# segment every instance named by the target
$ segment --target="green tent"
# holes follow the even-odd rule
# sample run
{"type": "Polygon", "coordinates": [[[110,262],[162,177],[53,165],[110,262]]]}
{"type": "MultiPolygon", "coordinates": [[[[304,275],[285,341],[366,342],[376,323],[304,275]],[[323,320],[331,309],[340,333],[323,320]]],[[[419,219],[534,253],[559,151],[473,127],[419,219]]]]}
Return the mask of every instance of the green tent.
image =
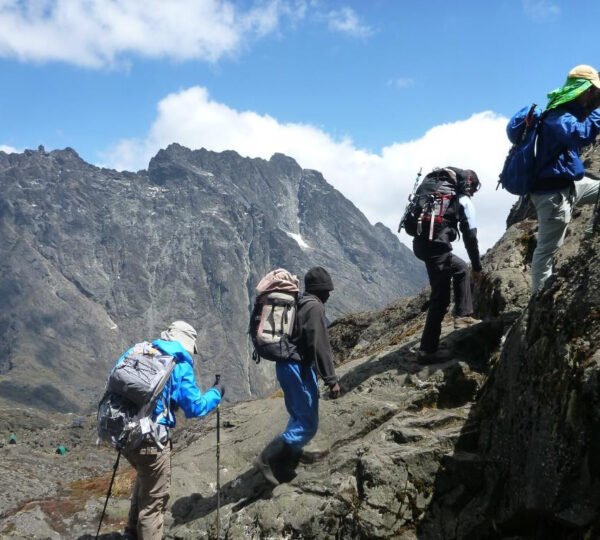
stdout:
{"type": "Polygon", "coordinates": [[[67,454],[68,450],[63,445],[59,445],[56,449],[55,452],[56,454],[63,455],[63,456],[67,454]]]}
{"type": "Polygon", "coordinates": [[[12,433],[9,438],[8,443],[11,444],[17,444],[17,439],[15,434],[13,433],[12,433]]]}

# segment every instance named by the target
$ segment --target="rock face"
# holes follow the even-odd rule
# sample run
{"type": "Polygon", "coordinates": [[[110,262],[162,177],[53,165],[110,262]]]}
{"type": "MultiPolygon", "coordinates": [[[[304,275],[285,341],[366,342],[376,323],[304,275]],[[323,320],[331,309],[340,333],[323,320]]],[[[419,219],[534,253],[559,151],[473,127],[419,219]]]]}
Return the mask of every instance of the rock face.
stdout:
{"type": "MultiPolygon", "coordinates": [[[[523,250],[513,258],[502,255],[503,244],[498,245],[490,257],[490,283],[483,285],[495,290],[488,320],[470,328],[454,331],[450,317],[443,326],[442,343],[449,352],[448,362],[430,366],[417,365],[412,349],[418,342],[425,318],[426,292],[411,299],[400,300],[380,312],[362,312],[341,318],[330,328],[344,395],[335,401],[322,397],[319,432],[305,453],[295,480],[270,490],[251,464],[264,445],[285,426],[287,418],[281,393],[275,393],[271,398],[240,403],[222,409],[221,456],[220,536],[232,539],[263,538],[416,538],[417,527],[428,514],[443,463],[455,456],[463,456],[465,463],[476,462],[471,453],[477,434],[477,424],[470,421],[472,406],[499,354],[502,337],[513,319],[503,315],[514,308],[511,299],[522,295],[512,290],[513,267],[527,270],[527,261],[516,262],[523,250]]],[[[183,539],[216,538],[216,516],[215,417],[186,423],[175,432],[171,502],[166,538],[183,539]]],[[[100,493],[93,492],[87,501],[80,501],[80,482],[64,486],[56,502],[64,511],[55,513],[56,530],[68,523],[75,538],[88,539],[103,504],[100,493]]],[[[47,518],[41,502],[19,512],[7,513],[6,530],[21,531],[29,516],[34,523],[47,518]]],[[[109,505],[108,531],[123,527],[127,506],[126,489],[117,493],[109,505]]],[[[93,485],[107,481],[108,467],[104,476],[84,481],[93,485]]],[[[122,483],[132,476],[126,468],[117,479],[122,483]]]]}
{"type": "MultiPolygon", "coordinates": [[[[365,311],[340,318],[330,327],[343,393],[337,401],[321,396],[319,433],[304,452],[297,476],[288,483],[269,489],[251,462],[269,440],[284,428],[287,417],[281,393],[224,407],[221,414],[220,498],[216,492],[216,428],[214,416],[181,424],[174,439],[173,482],[165,538],[181,540],[217,538],[240,539],[361,539],[442,540],[591,539],[600,537],[600,479],[598,468],[600,401],[600,273],[600,236],[584,237],[583,232],[591,217],[590,207],[576,211],[565,243],[558,254],[555,275],[534,299],[529,294],[529,268],[534,241],[535,221],[515,222],[483,260],[485,277],[476,291],[478,313],[484,322],[454,331],[450,317],[443,322],[441,343],[448,353],[446,362],[426,366],[417,364],[411,348],[418,344],[425,317],[427,292],[391,304],[382,311],[365,311]]],[[[96,456],[87,469],[78,464],[81,480],[66,472],[61,490],[50,482],[25,482],[34,501],[24,504],[25,491],[17,486],[20,463],[13,449],[4,446],[0,467],[9,495],[0,498],[0,534],[21,539],[43,534],[57,539],[65,529],[77,540],[93,539],[103,501],[98,485],[106,486],[110,472],[97,476],[108,455],[81,445],[73,451],[75,459],[85,462],[86,451],[96,456]]],[[[108,519],[103,540],[117,539],[127,514],[127,488],[132,482],[131,470],[123,468],[117,478],[118,488],[108,507],[108,519]]],[[[31,429],[68,438],[73,427],[41,429],[37,418],[30,419],[31,429]]],[[[29,452],[41,453],[26,437],[21,437],[29,452]]],[[[32,475],[33,459],[28,459],[23,472],[32,475]]],[[[6,421],[0,428],[9,431],[16,427],[6,421]]],[[[63,470],[55,462],[53,473],[63,470]]]]}
{"type": "Polygon", "coordinates": [[[600,137],[596,139],[596,143],[591,145],[582,153],[582,157],[586,168],[586,173],[589,177],[600,180],[600,137]]]}
{"type": "Polygon", "coordinates": [[[185,319],[198,329],[206,383],[212,382],[214,372],[222,373],[231,397],[239,398],[263,394],[273,386],[273,366],[263,362],[258,368],[252,363],[246,331],[254,287],[263,274],[281,265],[301,275],[313,265],[328,267],[336,283],[329,316],[334,317],[365,307],[374,308],[417,290],[425,280],[422,264],[382,225],[371,226],[363,215],[316,171],[301,169],[293,159],[277,154],[269,160],[243,158],[234,152],[192,151],[174,144],[153,158],[147,171],[121,173],[88,165],[71,149],[47,153],[42,148],[22,154],[0,154],[0,297],[0,327],[4,338],[0,347],[0,400],[62,411],[79,411],[97,403],[107,371],[124,349],[138,340],[153,338],[172,320],[185,319]]]}
{"type": "MultiPolygon", "coordinates": [[[[581,242],[575,255],[564,259],[552,281],[529,304],[510,330],[498,362],[471,414],[471,422],[479,425],[468,471],[468,484],[464,479],[468,468],[458,462],[439,475],[438,484],[446,486],[446,491],[439,490],[423,524],[424,537],[432,537],[433,531],[443,538],[596,538],[600,533],[600,486],[597,456],[599,447],[600,357],[598,342],[600,335],[600,280],[597,268],[600,261],[600,239],[597,234],[581,242]]],[[[578,218],[581,223],[587,222],[587,216],[578,218]]]]}

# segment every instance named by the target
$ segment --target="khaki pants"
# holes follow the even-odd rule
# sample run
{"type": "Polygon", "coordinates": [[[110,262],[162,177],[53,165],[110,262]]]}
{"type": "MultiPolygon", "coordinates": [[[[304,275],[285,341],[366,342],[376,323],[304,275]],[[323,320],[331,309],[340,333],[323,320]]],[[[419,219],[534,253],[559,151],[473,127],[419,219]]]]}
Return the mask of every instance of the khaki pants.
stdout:
{"type": "Polygon", "coordinates": [[[532,294],[541,289],[546,281],[552,274],[553,257],[564,242],[567,227],[571,220],[573,206],[579,204],[594,204],[597,200],[600,182],[585,177],[582,179],[574,182],[574,191],[567,187],[558,192],[531,195],[531,199],[536,209],[538,221],[537,246],[534,250],[531,269],[532,273],[532,294]]]}
{"type": "Polygon", "coordinates": [[[164,514],[168,503],[171,478],[171,454],[170,443],[168,443],[161,452],[156,446],[143,446],[125,456],[138,473],[132,494],[127,529],[136,532],[138,540],[162,540],[164,514]]]}

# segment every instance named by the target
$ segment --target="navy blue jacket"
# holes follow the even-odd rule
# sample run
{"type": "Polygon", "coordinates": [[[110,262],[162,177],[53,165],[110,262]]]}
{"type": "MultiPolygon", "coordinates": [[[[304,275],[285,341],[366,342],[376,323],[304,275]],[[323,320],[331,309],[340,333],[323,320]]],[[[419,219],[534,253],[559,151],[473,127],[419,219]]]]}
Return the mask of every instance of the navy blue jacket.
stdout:
{"type": "Polygon", "coordinates": [[[533,186],[532,192],[537,193],[558,191],[583,178],[585,170],[580,154],[581,149],[595,141],[600,132],[600,108],[594,111],[586,117],[583,109],[576,103],[571,102],[550,111],[546,114],[539,129],[539,135],[536,160],[540,168],[533,186]]]}

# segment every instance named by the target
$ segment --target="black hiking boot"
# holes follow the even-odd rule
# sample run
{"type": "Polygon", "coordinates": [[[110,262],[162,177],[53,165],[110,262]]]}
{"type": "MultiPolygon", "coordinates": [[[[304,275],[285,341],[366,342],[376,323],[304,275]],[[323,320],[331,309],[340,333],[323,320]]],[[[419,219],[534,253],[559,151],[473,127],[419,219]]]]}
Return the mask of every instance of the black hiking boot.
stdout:
{"type": "Polygon", "coordinates": [[[302,456],[302,449],[294,447],[284,442],[284,448],[277,461],[275,470],[275,474],[281,483],[286,482],[290,482],[296,475],[296,469],[302,456]]]}
{"type": "Polygon", "coordinates": [[[423,365],[427,365],[445,362],[451,359],[451,355],[449,351],[443,349],[431,352],[427,352],[419,349],[416,354],[416,359],[419,364],[423,365]]]}
{"type": "Polygon", "coordinates": [[[288,444],[280,437],[275,437],[265,448],[255,460],[254,464],[263,475],[267,481],[275,486],[292,480],[296,475],[296,469],[302,455],[302,449],[294,447],[288,444]]]}
{"type": "Polygon", "coordinates": [[[122,540],[138,540],[138,538],[136,530],[129,527],[126,527],[123,532],[122,535],[122,540]]]}
{"type": "Polygon", "coordinates": [[[275,486],[279,485],[279,481],[275,475],[274,469],[281,455],[284,451],[286,445],[279,435],[268,444],[254,461],[254,464],[268,482],[275,486]]]}

